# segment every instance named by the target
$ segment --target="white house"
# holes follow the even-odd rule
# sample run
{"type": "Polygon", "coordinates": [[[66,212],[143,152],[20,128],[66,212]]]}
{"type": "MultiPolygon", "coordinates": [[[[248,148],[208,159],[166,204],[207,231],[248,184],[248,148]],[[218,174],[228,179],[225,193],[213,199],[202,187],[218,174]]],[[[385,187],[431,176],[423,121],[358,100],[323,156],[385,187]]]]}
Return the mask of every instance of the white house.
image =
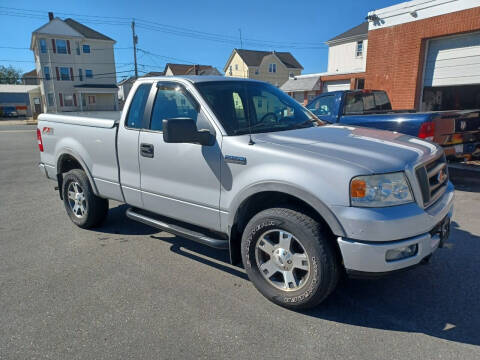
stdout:
{"type": "Polygon", "coordinates": [[[366,69],[367,52],[368,44],[368,21],[352,28],[341,34],[334,37],[326,42],[329,47],[327,72],[322,74],[323,91],[346,90],[360,88],[364,88],[364,77],[366,69]]]}
{"type": "Polygon", "coordinates": [[[70,18],[64,20],[53,17],[53,13],[49,13],[49,22],[33,32],[30,47],[34,54],[37,73],[40,79],[43,108],[50,112],[93,110],[118,110],[118,104],[116,78],[116,72],[113,47],[115,43],[114,40],[70,18]]]}

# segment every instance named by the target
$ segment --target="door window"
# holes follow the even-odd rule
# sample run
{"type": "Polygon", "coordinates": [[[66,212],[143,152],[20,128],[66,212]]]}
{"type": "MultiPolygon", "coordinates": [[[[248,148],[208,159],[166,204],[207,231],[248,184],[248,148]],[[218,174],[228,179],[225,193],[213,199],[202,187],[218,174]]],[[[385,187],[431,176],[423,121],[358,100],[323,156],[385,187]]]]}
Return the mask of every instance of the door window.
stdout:
{"type": "Polygon", "coordinates": [[[329,116],[333,114],[333,111],[335,103],[335,96],[331,95],[332,96],[324,96],[309,104],[307,108],[316,115],[319,116],[329,116]]]}
{"type": "Polygon", "coordinates": [[[153,108],[151,117],[150,128],[151,130],[162,131],[163,127],[163,119],[184,118],[192,118],[196,123],[198,116],[198,111],[199,107],[197,103],[189,94],[184,87],[177,84],[158,84],[158,89],[153,108]]]}
{"type": "Polygon", "coordinates": [[[145,107],[148,97],[152,83],[147,84],[143,84],[138,87],[131,102],[128,112],[126,122],[126,126],[131,128],[138,129],[143,128],[143,118],[145,107]]]}

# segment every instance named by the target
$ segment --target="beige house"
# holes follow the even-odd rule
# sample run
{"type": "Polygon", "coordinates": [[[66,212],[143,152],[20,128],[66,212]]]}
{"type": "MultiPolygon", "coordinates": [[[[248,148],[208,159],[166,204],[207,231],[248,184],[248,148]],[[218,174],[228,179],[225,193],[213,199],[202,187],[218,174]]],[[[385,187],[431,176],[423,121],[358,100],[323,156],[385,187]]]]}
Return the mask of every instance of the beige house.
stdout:
{"type": "Polygon", "coordinates": [[[167,63],[163,72],[165,76],[198,75],[222,75],[215,67],[208,65],[179,64],[171,63],[167,63]]]}
{"type": "Polygon", "coordinates": [[[271,51],[273,52],[240,49],[234,49],[231,54],[224,68],[225,76],[232,77],[256,79],[267,82],[278,87],[282,86],[290,78],[301,74],[302,66],[290,52],[281,52],[271,51]]]}
{"type": "Polygon", "coordinates": [[[53,13],[49,13],[49,22],[33,32],[30,47],[34,53],[36,68],[40,83],[43,107],[48,112],[118,110],[118,104],[115,61],[113,47],[116,41],[72,19],[66,19],[54,18],[53,13]]]}

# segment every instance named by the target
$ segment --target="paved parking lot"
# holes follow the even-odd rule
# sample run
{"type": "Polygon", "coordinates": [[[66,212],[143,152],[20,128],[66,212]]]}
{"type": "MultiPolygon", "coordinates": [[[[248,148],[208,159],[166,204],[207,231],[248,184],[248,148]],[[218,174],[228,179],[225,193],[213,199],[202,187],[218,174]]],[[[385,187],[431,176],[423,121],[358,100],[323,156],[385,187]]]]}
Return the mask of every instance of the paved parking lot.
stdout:
{"type": "Polygon", "coordinates": [[[33,126],[1,126],[0,131],[0,359],[50,358],[55,359],[199,358],[366,359],[480,359],[480,189],[470,184],[459,184],[451,240],[447,248],[438,250],[429,265],[385,279],[372,281],[346,280],[326,302],[316,309],[301,313],[286,310],[267,301],[256,291],[241,269],[228,265],[226,252],[211,249],[133,222],[124,216],[125,206],[113,202],[107,223],[96,231],[81,230],[70,223],[51,181],[46,181],[37,168],[38,156],[33,126]]]}

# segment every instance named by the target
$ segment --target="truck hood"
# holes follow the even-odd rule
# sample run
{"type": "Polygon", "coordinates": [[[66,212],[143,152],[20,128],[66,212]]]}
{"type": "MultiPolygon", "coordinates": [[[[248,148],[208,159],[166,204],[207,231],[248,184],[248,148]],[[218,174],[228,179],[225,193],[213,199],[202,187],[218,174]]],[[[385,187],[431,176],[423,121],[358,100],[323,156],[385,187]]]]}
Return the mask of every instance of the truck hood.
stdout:
{"type": "Polygon", "coordinates": [[[254,140],[279,145],[287,148],[291,151],[304,151],[321,158],[348,163],[365,169],[372,173],[390,172],[404,170],[407,166],[426,161],[437,156],[442,150],[439,146],[417,138],[399,133],[355,126],[329,125],[325,126],[278,132],[255,134],[254,140]]]}

